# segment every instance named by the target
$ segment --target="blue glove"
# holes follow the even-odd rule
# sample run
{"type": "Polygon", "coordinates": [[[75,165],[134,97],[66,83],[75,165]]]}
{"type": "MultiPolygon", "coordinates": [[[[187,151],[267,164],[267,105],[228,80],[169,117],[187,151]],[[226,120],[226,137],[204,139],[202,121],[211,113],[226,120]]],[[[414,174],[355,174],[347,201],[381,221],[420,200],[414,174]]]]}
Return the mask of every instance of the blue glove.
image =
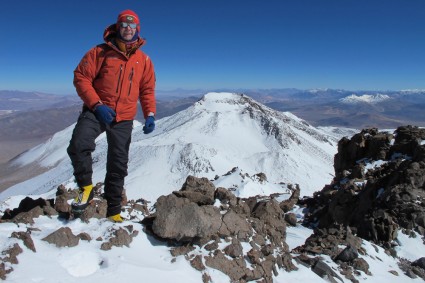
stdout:
{"type": "Polygon", "coordinates": [[[96,117],[98,120],[99,121],[104,123],[110,125],[115,119],[116,114],[114,110],[113,110],[109,107],[103,104],[99,104],[94,110],[94,113],[96,117]]]}
{"type": "Polygon", "coordinates": [[[143,129],[144,134],[148,134],[152,132],[155,128],[155,120],[154,116],[148,116],[145,122],[143,129]]]}

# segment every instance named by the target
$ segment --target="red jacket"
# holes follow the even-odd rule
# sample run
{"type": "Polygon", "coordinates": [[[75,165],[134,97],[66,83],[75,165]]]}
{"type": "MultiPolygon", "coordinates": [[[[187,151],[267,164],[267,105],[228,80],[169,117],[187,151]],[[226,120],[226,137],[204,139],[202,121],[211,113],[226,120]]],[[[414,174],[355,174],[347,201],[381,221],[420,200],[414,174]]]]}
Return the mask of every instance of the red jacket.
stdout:
{"type": "Polygon", "coordinates": [[[137,48],[135,52],[127,56],[116,47],[111,41],[116,36],[115,24],[110,26],[105,30],[104,37],[106,44],[99,45],[89,50],[82,59],[74,72],[74,85],[78,94],[81,98],[86,106],[90,109],[100,101],[111,108],[116,112],[116,121],[129,120],[133,120],[137,112],[137,101],[139,98],[142,108],[145,119],[151,112],[156,114],[155,87],[155,76],[153,64],[149,57],[139,49],[146,42],[141,38],[138,39],[137,48]]]}

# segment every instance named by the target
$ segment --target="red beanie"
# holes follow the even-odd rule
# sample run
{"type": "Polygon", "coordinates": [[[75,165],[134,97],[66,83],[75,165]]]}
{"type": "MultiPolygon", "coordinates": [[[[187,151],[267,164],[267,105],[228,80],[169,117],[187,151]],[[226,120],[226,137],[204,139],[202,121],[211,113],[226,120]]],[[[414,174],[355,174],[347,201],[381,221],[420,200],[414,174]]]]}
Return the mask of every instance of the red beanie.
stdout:
{"type": "Polygon", "coordinates": [[[140,21],[138,16],[134,11],[130,10],[124,10],[118,15],[117,22],[117,29],[119,28],[119,24],[120,22],[135,23],[137,24],[137,32],[141,31],[140,30],[140,21]]]}

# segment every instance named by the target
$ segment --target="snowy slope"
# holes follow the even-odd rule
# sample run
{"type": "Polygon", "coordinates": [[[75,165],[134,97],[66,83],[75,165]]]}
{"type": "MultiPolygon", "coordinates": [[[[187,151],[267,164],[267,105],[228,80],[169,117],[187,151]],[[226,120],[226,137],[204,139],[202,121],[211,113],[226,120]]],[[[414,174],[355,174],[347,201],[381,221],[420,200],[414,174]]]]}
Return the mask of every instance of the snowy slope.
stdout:
{"type": "MultiPolygon", "coordinates": [[[[309,195],[320,189],[332,179],[333,169],[333,157],[336,152],[336,138],[309,125],[304,121],[291,114],[275,111],[243,95],[227,93],[209,93],[191,107],[172,116],[158,120],[156,129],[151,135],[143,135],[141,124],[135,123],[130,150],[129,172],[125,186],[129,198],[144,198],[153,202],[160,196],[180,187],[188,175],[211,178],[222,175],[236,166],[251,175],[262,172],[266,174],[270,182],[299,183],[302,195],[309,195]]],[[[29,194],[54,193],[58,185],[63,184],[74,189],[76,185],[73,181],[72,170],[66,151],[73,128],[73,125],[52,137],[49,141],[23,154],[14,163],[18,165],[24,165],[35,162],[42,166],[50,168],[49,172],[12,187],[0,194],[0,200],[12,195],[29,194]]],[[[105,174],[106,152],[107,143],[103,133],[97,140],[97,148],[94,154],[94,182],[102,182],[105,174]]]]}

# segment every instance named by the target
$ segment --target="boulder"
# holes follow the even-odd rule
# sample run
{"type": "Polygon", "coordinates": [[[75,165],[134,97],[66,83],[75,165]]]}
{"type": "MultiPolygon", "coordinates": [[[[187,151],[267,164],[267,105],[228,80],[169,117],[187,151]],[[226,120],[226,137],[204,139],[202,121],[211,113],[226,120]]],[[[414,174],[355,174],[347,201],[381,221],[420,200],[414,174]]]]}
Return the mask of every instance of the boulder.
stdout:
{"type": "Polygon", "coordinates": [[[179,241],[190,241],[196,238],[202,238],[211,236],[219,231],[221,224],[221,217],[220,212],[216,207],[209,205],[200,206],[186,198],[180,198],[173,194],[166,196],[162,196],[157,200],[156,207],[156,217],[153,222],[152,228],[154,233],[161,238],[172,239],[179,241]]]}
{"type": "Polygon", "coordinates": [[[51,244],[55,244],[58,247],[73,247],[78,245],[79,241],[80,238],[72,233],[72,230],[68,227],[61,227],[56,231],[50,234],[44,238],[42,240],[47,242],[51,244]]]}

